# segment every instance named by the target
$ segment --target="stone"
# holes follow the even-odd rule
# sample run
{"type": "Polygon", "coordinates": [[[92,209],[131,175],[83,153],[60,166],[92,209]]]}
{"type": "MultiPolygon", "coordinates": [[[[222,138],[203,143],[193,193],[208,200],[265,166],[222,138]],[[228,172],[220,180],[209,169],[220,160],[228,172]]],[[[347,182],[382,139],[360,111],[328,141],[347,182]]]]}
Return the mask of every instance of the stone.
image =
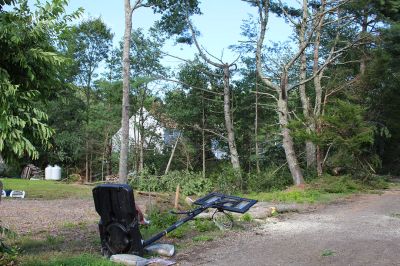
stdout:
{"type": "Polygon", "coordinates": [[[110,258],[111,261],[125,265],[130,266],[144,266],[148,264],[149,264],[149,260],[136,255],[128,254],[119,254],[115,255],[112,255],[110,258]]]}
{"type": "Polygon", "coordinates": [[[174,245],[168,244],[152,244],[152,245],[145,247],[145,251],[146,251],[151,254],[156,254],[162,256],[168,257],[172,257],[173,256],[175,252],[175,248],[174,245]]]}

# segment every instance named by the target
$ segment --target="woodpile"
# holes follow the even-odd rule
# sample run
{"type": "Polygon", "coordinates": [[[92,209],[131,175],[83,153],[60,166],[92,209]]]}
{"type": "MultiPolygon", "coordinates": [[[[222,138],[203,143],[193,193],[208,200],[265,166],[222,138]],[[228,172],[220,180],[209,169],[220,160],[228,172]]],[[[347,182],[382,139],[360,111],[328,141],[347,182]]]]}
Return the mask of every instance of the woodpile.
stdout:
{"type": "Polygon", "coordinates": [[[21,178],[26,179],[34,178],[43,179],[43,173],[40,168],[32,164],[29,164],[25,166],[21,174],[21,178]]]}

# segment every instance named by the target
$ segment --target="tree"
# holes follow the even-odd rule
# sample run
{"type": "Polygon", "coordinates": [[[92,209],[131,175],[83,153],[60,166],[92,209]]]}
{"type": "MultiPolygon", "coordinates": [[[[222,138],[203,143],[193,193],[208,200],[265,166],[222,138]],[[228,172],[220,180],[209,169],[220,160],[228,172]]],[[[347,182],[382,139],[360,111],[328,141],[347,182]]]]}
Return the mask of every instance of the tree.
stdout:
{"type": "Polygon", "coordinates": [[[0,151],[5,160],[9,161],[26,155],[36,160],[39,154],[36,146],[48,147],[50,139],[54,132],[47,124],[47,114],[40,110],[37,103],[42,102],[63,86],[58,74],[60,67],[68,61],[55,50],[56,43],[55,37],[65,30],[68,22],[79,15],[79,11],[69,15],[65,14],[66,1],[54,1],[41,6],[37,5],[34,11],[30,10],[27,1],[21,0],[18,7],[11,11],[0,11],[0,20],[1,35],[0,42],[0,130],[0,151]]]}
{"type": "Polygon", "coordinates": [[[286,62],[281,65],[280,69],[278,85],[271,81],[271,79],[266,76],[263,70],[262,53],[263,44],[270,11],[270,0],[258,0],[252,3],[257,6],[259,15],[260,27],[260,32],[257,43],[256,58],[257,72],[261,80],[265,86],[272,89],[276,92],[277,96],[270,94],[277,102],[277,109],[283,142],[283,146],[285,153],[289,169],[291,173],[295,185],[300,185],[304,183],[303,175],[297,158],[293,140],[289,127],[289,113],[288,100],[289,78],[289,71],[306,47],[303,47],[286,62]]]}
{"type": "Polygon", "coordinates": [[[71,56],[74,61],[76,69],[76,81],[78,85],[82,87],[85,92],[86,110],[86,145],[85,155],[86,159],[85,166],[85,179],[87,183],[91,179],[90,162],[91,145],[88,130],[91,118],[90,109],[91,111],[91,105],[92,83],[100,63],[107,58],[111,46],[113,35],[109,29],[100,18],[83,21],[78,25],[73,27],[70,33],[67,37],[67,53],[71,56]]]}
{"type": "Polygon", "coordinates": [[[172,0],[167,2],[160,0],[136,0],[132,6],[130,0],[124,0],[125,20],[125,28],[123,42],[123,54],[122,58],[123,64],[123,84],[122,105],[121,128],[122,133],[120,154],[119,171],[119,180],[122,184],[127,182],[128,166],[129,127],[129,102],[130,80],[130,48],[132,28],[132,15],[134,11],[142,7],[151,7],[156,13],[162,13],[161,19],[158,23],[158,26],[166,32],[172,34],[177,34],[179,35],[186,32],[187,28],[183,22],[182,18],[185,18],[187,14],[200,13],[197,0],[192,0],[188,1],[182,0],[172,0]],[[184,3],[189,7],[186,11],[181,8],[184,3]]]}
{"type": "Polygon", "coordinates": [[[235,62],[229,63],[225,63],[220,60],[211,60],[200,46],[197,40],[195,31],[191,23],[187,17],[188,24],[190,29],[192,41],[193,41],[201,58],[208,64],[220,70],[223,74],[221,75],[223,79],[223,105],[224,115],[225,127],[227,134],[227,138],[230,154],[230,158],[233,169],[240,175],[240,163],[239,156],[236,145],[234,125],[232,118],[231,107],[231,87],[230,83],[232,71],[237,69],[235,62]]]}

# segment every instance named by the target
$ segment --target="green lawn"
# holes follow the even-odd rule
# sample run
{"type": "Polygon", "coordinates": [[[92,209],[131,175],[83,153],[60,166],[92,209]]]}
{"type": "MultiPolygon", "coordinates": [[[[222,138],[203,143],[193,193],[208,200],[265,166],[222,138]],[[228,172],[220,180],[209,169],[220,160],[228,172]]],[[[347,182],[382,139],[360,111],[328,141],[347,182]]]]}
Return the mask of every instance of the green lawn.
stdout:
{"type": "Polygon", "coordinates": [[[57,181],[37,180],[15,179],[4,178],[0,178],[3,183],[4,189],[21,190],[25,190],[27,198],[40,199],[45,199],[52,200],[50,199],[73,198],[88,198],[92,197],[92,186],[75,184],[67,184],[57,181]]]}

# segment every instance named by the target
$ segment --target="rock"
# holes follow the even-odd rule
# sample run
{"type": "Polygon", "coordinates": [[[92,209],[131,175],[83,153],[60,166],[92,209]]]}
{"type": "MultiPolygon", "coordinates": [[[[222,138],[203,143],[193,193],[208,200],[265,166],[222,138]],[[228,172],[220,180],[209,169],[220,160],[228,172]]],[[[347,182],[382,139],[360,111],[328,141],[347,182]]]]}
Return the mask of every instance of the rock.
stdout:
{"type": "Polygon", "coordinates": [[[144,266],[148,264],[149,262],[150,261],[146,259],[135,255],[129,254],[118,254],[116,255],[112,255],[110,258],[111,261],[125,265],[132,266],[144,266]]]}
{"type": "Polygon", "coordinates": [[[149,252],[151,254],[156,254],[162,256],[171,257],[173,256],[175,252],[175,248],[174,245],[168,244],[152,244],[152,245],[145,247],[145,251],[149,252]]]}
{"type": "Polygon", "coordinates": [[[185,201],[189,206],[193,205],[193,202],[196,200],[191,199],[193,198],[187,197],[186,196],[185,201]]]}

